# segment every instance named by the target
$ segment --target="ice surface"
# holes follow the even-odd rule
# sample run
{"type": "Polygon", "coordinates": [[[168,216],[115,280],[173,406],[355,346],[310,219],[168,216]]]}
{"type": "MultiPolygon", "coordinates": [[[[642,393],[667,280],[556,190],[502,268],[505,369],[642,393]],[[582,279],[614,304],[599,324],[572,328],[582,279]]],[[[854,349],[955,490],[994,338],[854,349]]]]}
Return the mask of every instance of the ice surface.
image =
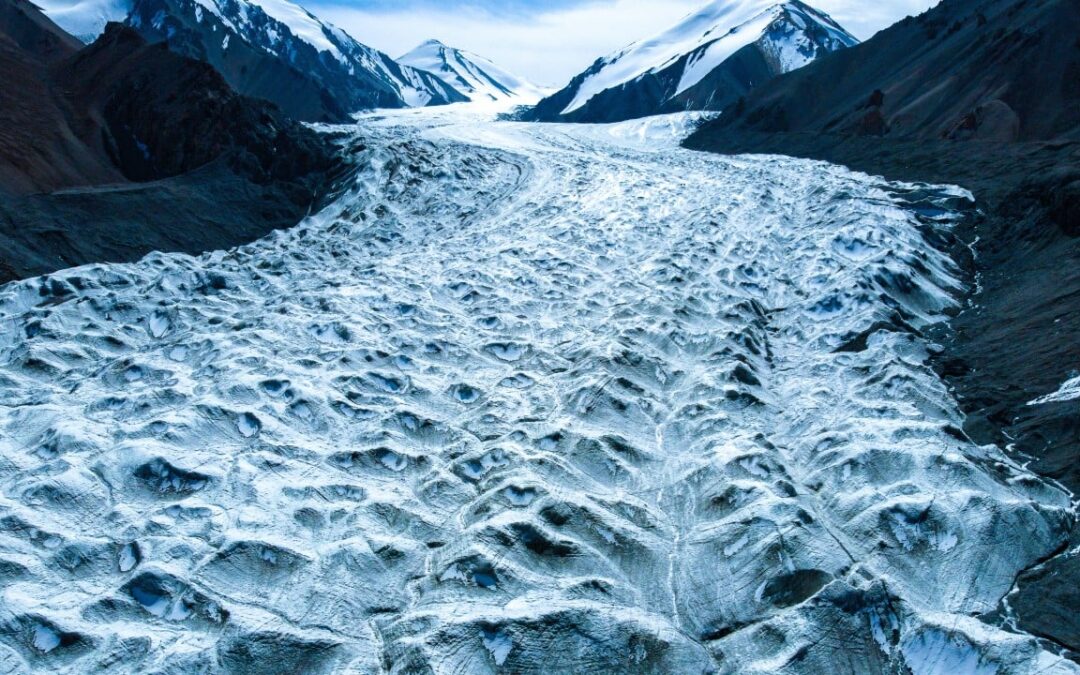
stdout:
{"type": "Polygon", "coordinates": [[[930,367],[922,329],[943,319],[960,291],[953,262],[932,243],[949,240],[950,212],[928,221],[911,204],[957,202],[957,190],[889,183],[825,164],[780,157],[719,157],[679,150],[674,142],[691,121],[665,118],[606,128],[488,122],[467,106],[366,116],[355,138],[360,171],[350,192],[321,214],[244,248],[202,256],[152,255],[135,264],[88,266],[0,287],[0,619],[0,659],[14,672],[850,673],[901,672],[1077,672],[1033,639],[974,619],[994,611],[1019,572],[1063,545],[1073,517],[1068,497],[991,448],[961,440],[958,406],[930,367]]]}
{"type": "Polygon", "coordinates": [[[684,114],[662,115],[646,117],[615,124],[601,124],[584,126],[575,132],[576,137],[586,137],[599,144],[625,146],[641,151],[667,151],[673,149],[702,124],[716,116],[714,112],[689,112],[684,114]]]}
{"type": "Polygon", "coordinates": [[[34,631],[33,646],[39,651],[43,653],[48,653],[60,645],[60,636],[52,629],[44,625],[38,625],[34,631]]]}

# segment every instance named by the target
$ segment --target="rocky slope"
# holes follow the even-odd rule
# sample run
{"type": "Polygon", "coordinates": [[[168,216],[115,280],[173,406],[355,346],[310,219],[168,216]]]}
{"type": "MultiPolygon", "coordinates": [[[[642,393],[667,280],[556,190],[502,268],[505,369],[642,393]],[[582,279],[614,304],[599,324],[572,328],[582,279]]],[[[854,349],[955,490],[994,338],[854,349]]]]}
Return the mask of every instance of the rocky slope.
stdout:
{"type": "Polygon", "coordinates": [[[542,96],[541,90],[530,82],[505,70],[488,59],[473,53],[450,47],[437,40],[428,40],[399,58],[398,62],[436,75],[472,101],[516,101],[522,103],[533,103],[542,96]]]}
{"type": "MultiPolygon", "coordinates": [[[[1080,40],[1080,6],[1068,0],[948,0],[920,17],[906,20],[853,49],[833,55],[760,87],[688,141],[689,147],[724,152],[766,152],[824,159],[892,178],[954,183],[973,190],[982,212],[964,237],[972,250],[967,269],[976,289],[964,310],[952,321],[953,333],[941,336],[944,349],[937,366],[947,375],[967,414],[966,430],[976,441],[1004,446],[1034,468],[1080,493],[1080,429],[1075,400],[1036,401],[1056,391],[1080,369],[1080,272],[1080,40]]],[[[1057,557],[1023,577],[1011,605],[1019,614],[1020,625],[1080,651],[1080,621],[1076,621],[1074,589],[1080,578],[1080,561],[1075,552],[1057,557]]]]}
{"type": "Polygon", "coordinates": [[[31,5],[20,0],[0,1],[0,62],[6,82],[19,84],[2,89],[0,140],[0,216],[0,278],[32,275],[91,261],[134,259],[154,249],[195,251],[232,246],[278,227],[295,224],[316,201],[316,192],[339,167],[334,150],[318,135],[288,120],[272,105],[237,95],[210,66],[148,43],[130,29],[113,23],[95,43],[82,49],[31,5]]]}
{"type": "Polygon", "coordinates": [[[736,127],[749,130],[882,135],[901,138],[1015,141],[1077,138],[1080,131],[1080,66],[1077,57],[1080,44],[1074,32],[1080,7],[1065,0],[950,0],[923,15],[903,21],[866,44],[760,88],[727,113],[717,127],[736,127]]]}
{"type": "Polygon", "coordinates": [[[680,110],[721,110],[754,87],[782,73],[797,69],[826,53],[855,45],[857,40],[826,15],[797,0],[780,4],[767,0],[715,0],[670,29],[653,38],[632,45],[593,64],[589,69],[574,78],[568,86],[541,101],[524,119],[540,121],[609,122],[680,110]]]}
{"type": "Polygon", "coordinates": [[[436,105],[466,101],[466,97],[433,74],[397,63],[390,56],[361,44],[339,29],[324,23],[297,5],[281,0],[135,0],[126,22],[152,42],[165,41],[174,51],[212,64],[239,93],[272,101],[294,119],[306,121],[347,121],[349,114],[364,109],[436,105]]]}
{"type": "Polygon", "coordinates": [[[85,44],[91,43],[104,32],[105,26],[111,22],[123,22],[131,8],[131,0],[40,0],[35,3],[48,17],[65,31],[85,44]]]}
{"type": "Polygon", "coordinates": [[[70,185],[86,180],[101,182],[121,179],[120,171],[102,154],[93,152],[80,140],[69,122],[66,100],[56,93],[50,81],[55,64],[74,55],[83,45],[56,27],[29,3],[21,0],[4,0],[0,5],[0,71],[4,84],[0,89],[0,183],[7,193],[17,193],[70,185]]]}

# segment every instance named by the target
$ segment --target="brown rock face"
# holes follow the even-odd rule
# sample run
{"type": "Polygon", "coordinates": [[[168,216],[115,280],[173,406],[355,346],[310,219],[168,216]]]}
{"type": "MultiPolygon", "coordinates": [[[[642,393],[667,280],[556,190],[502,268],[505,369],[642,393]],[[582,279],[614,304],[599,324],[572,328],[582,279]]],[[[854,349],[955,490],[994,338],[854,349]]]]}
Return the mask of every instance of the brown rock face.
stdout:
{"type": "Polygon", "coordinates": [[[88,116],[104,121],[104,149],[128,180],[148,181],[184,174],[223,157],[234,170],[260,185],[273,180],[290,180],[328,168],[323,141],[318,136],[284,117],[272,104],[237,95],[210,65],[177,55],[162,44],[150,45],[130,28],[110,23],[101,39],[58,67],[57,76],[67,90],[86,105],[88,116]]]}
{"type": "Polygon", "coordinates": [[[999,99],[995,99],[981,105],[971,112],[965,115],[953,129],[944,136],[951,140],[980,140],[1002,142],[1012,142],[1019,139],[1021,122],[1019,117],[1009,105],[999,99]]]}
{"type": "Polygon", "coordinates": [[[859,121],[856,126],[855,133],[861,136],[883,136],[888,133],[889,127],[879,107],[875,108],[864,115],[859,121]]]}
{"type": "Polygon", "coordinates": [[[103,183],[119,180],[123,177],[107,158],[87,147],[80,137],[75,111],[52,76],[56,63],[72,57],[82,45],[53,24],[32,5],[20,0],[3,0],[0,4],[0,95],[0,193],[19,194],[56,189],[90,182],[103,183]]]}
{"type": "Polygon", "coordinates": [[[23,0],[0,0],[0,183],[0,282],[88,262],[133,260],[153,250],[194,252],[234,246],[301,220],[342,167],[336,151],[327,139],[292,121],[271,104],[238,95],[210,65],[173,53],[164,45],[151,45],[129,28],[112,23],[95,43],[86,47],[51,23],[37,8],[23,0]]]}

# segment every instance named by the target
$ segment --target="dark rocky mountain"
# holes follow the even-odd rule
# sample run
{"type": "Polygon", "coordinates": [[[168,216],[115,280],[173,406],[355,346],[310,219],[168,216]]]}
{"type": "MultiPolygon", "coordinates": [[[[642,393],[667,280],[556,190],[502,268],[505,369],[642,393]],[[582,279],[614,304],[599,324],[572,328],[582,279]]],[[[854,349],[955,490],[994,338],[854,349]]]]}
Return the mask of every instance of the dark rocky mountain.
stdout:
{"type": "Polygon", "coordinates": [[[349,114],[363,109],[434,105],[466,101],[466,97],[435,75],[397,63],[387,55],[357,42],[343,31],[323,23],[298,6],[281,0],[250,2],[243,0],[135,0],[126,22],[151,42],[167,42],[171,50],[212,64],[239,93],[272,101],[294,119],[315,122],[347,122],[349,114]]]}
{"type": "Polygon", "coordinates": [[[596,61],[589,69],[575,77],[567,86],[542,101],[524,117],[532,121],[614,122],[655,114],[688,110],[721,110],[764,81],[802,67],[826,53],[858,44],[856,39],[825,14],[797,0],[781,4],[768,0],[716,0],[657,37],[631,45],[622,51],[596,61]]]}
{"type": "Polygon", "coordinates": [[[1080,127],[1080,69],[1076,56],[1080,45],[1074,31],[1080,7],[1074,2],[1051,0],[949,0],[917,18],[909,18],[849,53],[827,58],[806,69],[760,88],[724,116],[717,126],[769,131],[850,133],[919,139],[1040,140],[1077,137],[1080,127]]]}
{"type": "Polygon", "coordinates": [[[0,22],[4,29],[0,39],[4,41],[8,56],[20,52],[31,60],[48,63],[69,55],[81,48],[82,43],[59,28],[30,3],[14,1],[0,5],[0,22]]]}
{"type": "Polygon", "coordinates": [[[238,95],[210,65],[172,53],[163,45],[150,45],[130,28],[112,23],[94,44],[83,48],[24,0],[0,0],[0,67],[6,87],[0,88],[0,273],[0,281],[34,275],[88,262],[132,260],[154,250],[195,252],[233,246],[278,228],[295,224],[317,202],[317,192],[341,167],[335,151],[324,138],[285,117],[272,104],[238,95]]]}
{"type": "MultiPolygon", "coordinates": [[[[973,191],[981,207],[962,235],[974,255],[956,252],[967,261],[971,298],[942,339],[939,364],[969,416],[965,431],[978,442],[1000,444],[1030,466],[1080,494],[1080,417],[1075,400],[1030,404],[1057,389],[1080,369],[1080,131],[1080,4],[1073,0],[946,0],[934,9],[889,28],[858,47],[835,54],[765,84],[686,141],[688,147],[710,151],[779,153],[827,160],[896,179],[958,184],[973,191]]],[[[1022,575],[1010,604],[1022,627],[1080,655],[1080,614],[1076,613],[1080,557],[1064,554],[1022,575]]]]}
{"type": "Polygon", "coordinates": [[[71,127],[65,99],[57,95],[50,83],[53,65],[75,54],[83,45],[60,30],[30,4],[21,0],[6,0],[0,4],[0,71],[4,84],[0,89],[0,184],[6,192],[23,192],[72,185],[84,180],[100,182],[121,179],[121,173],[103,156],[89,151],[71,127]]]}

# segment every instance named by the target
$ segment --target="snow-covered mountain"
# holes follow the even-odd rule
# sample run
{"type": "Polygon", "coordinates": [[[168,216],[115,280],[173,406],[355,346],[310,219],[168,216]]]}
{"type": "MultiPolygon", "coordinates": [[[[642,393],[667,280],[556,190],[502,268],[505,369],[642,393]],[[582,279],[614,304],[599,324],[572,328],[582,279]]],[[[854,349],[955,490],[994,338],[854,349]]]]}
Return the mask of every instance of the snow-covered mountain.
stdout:
{"type": "Polygon", "coordinates": [[[108,22],[122,22],[131,9],[131,0],[38,0],[35,4],[39,6],[51,20],[66,31],[85,43],[91,42],[101,35],[108,22]]]}
{"type": "Polygon", "coordinates": [[[428,40],[406,54],[398,58],[398,62],[436,75],[473,101],[489,101],[518,100],[522,102],[535,102],[543,96],[542,90],[530,82],[503,69],[488,59],[473,53],[448,46],[437,40],[428,40]]]}
{"type": "Polygon", "coordinates": [[[283,0],[136,0],[127,22],[152,40],[169,40],[170,47],[212,63],[240,92],[270,99],[301,120],[340,120],[359,109],[435,105],[464,101],[465,97],[431,74],[400,65],[389,56],[357,42],[345,32],[323,22],[299,6],[283,0]]]}
{"type": "Polygon", "coordinates": [[[384,53],[359,43],[343,31],[322,21],[301,7],[286,0],[83,0],[65,7],[62,0],[49,0],[53,4],[50,16],[85,40],[93,39],[107,20],[123,20],[151,41],[168,41],[171,49],[211,63],[238,92],[273,101],[294,118],[309,121],[344,121],[350,113],[369,108],[436,105],[465,101],[465,97],[433,74],[401,65],[384,53]]]}
{"type": "Polygon", "coordinates": [[[806,65],[823,54],[857,44],[858,40],[825,14],[797,0],[778,4],[773,0],[714,0],[670,29],[650,39],[631,44],[623,50],[596,61],[589,69],[574,78],[565,88],[540,102],[528,117],[535,120],[596,122],[623,120],[646,115],[692,109],[721,110],[760,83],[806,65]]]}

